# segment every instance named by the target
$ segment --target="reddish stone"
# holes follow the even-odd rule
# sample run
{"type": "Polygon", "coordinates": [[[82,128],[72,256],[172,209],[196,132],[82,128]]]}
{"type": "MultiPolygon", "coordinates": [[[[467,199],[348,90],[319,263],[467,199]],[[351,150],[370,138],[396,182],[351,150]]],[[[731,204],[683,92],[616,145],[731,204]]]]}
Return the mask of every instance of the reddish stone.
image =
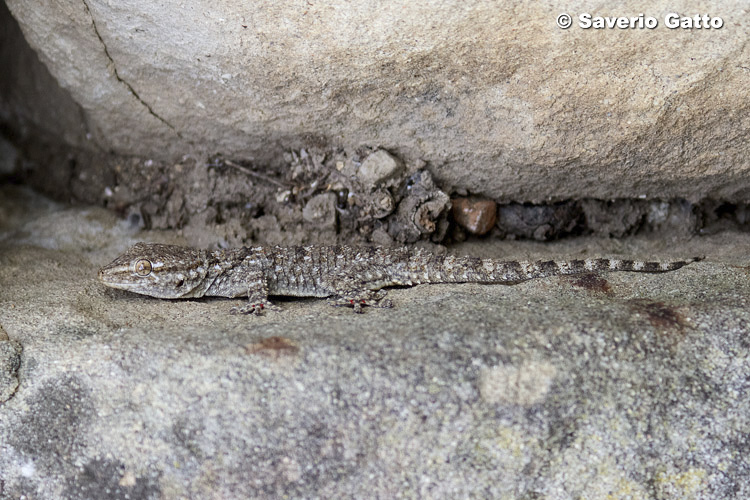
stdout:
{"type": "Polygon", "coordinates": [[[497,219],[497,206],[494,201],[469,198],[457,198],[452,200],[452,214],[455,221],[472,234],[483,235],[490,231],[495,224],[497,219]]]}

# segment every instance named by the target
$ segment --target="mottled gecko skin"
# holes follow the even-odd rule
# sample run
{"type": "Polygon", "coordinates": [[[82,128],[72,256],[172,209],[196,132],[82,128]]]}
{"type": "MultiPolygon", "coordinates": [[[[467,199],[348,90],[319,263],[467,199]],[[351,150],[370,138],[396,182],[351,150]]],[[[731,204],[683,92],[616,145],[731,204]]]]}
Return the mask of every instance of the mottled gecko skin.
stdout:
{"type": "Polygon", "coordinates": [[[535,278],[603,271],[667,272],[678,269],[701,258],[663,263],[613,259],[598,259],[524,262],[435,255],[420,249],[334,246],[256,247],[212,251],[169,245],[139,243],[99,271],[99,280],[107,286],[164,299],[196,298],[206,296],[247,297],[250,303],[236,311],[257,314],[269,307],[268,296],[329,297],[334,305],[348,305],[361,313],[363,305],[391,307],[390,301],[382,300],[386,294],[384,287],[442,283],[512,284],[535,278]]]}

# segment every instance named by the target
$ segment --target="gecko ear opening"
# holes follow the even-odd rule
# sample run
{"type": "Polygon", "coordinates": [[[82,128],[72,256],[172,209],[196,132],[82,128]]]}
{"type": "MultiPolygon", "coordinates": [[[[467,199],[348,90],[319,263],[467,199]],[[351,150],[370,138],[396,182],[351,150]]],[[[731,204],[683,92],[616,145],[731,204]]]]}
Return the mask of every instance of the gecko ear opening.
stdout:
{"type": "Polygon", "coordinates": [[[139,276],[143,277],[147,276],[151,273],[152,269],[152,265],[150,261],[146,259],[140,259],[134,263],[134,272],[139,276]]]}

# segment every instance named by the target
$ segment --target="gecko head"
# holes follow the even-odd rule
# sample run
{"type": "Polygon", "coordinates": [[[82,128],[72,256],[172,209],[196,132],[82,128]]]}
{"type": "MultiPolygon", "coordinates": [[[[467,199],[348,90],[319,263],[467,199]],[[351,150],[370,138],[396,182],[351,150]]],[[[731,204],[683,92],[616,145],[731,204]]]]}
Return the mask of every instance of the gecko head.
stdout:
{"type": "Polygon", "coordinates": [[[98,274],[99,280],[108,287],[126,290],[140,294],[166,299],[198,297],[202,294],[209,268],[206,251],[170,245],[137,243],[107,266],[102,267],[98,274]]]}

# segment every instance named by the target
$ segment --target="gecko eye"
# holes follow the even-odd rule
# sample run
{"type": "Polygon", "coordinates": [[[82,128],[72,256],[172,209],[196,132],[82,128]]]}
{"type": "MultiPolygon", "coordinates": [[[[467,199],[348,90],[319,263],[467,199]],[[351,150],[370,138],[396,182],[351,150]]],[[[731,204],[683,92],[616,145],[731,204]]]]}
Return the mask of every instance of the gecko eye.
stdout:
{"type": "Polygon", "coordinates": [[[134,272],[138,275],[143,277],[147,276],[151,273],[152,269],[152,265],[150,261],[146,259],[140,259],[135,262],[134,268],[134,272]]]}

